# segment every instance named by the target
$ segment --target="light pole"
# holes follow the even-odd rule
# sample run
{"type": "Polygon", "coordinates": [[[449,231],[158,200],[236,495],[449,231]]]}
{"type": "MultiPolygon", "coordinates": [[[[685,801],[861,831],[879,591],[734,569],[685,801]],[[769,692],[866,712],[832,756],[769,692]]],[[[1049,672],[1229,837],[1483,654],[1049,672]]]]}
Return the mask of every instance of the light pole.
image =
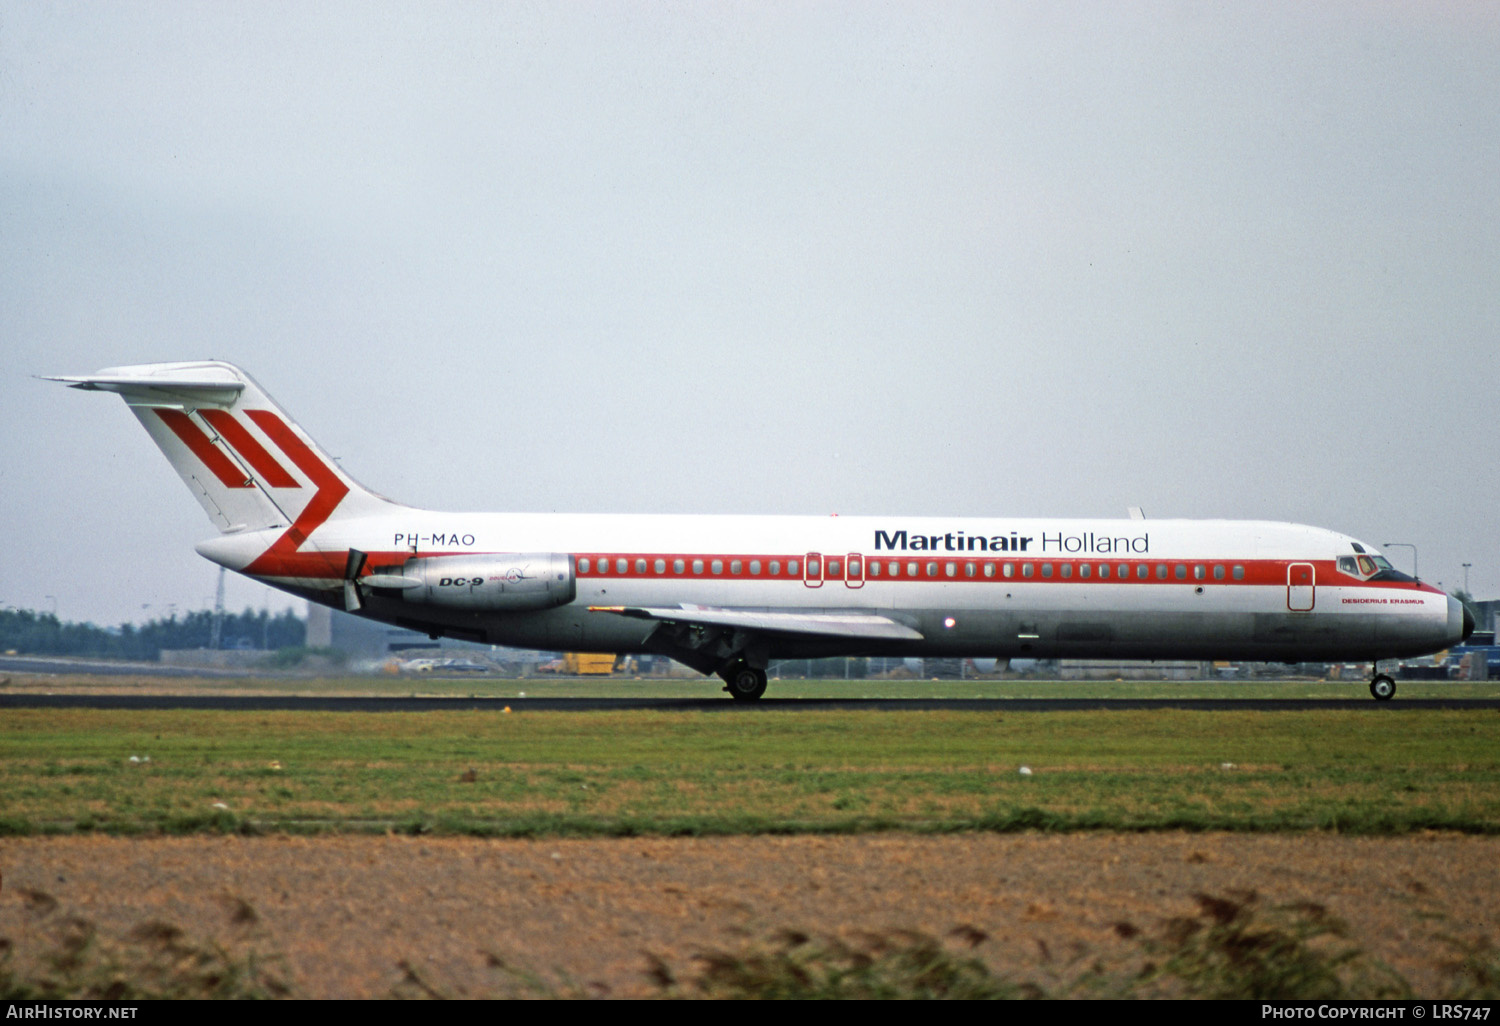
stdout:
{"type": "Polygon", "coordinates": [[[1419,580],[1417,552],[1417,547],[1411,543],[1398,543],[1388,542],[1383,544],[1387,547],[1397,546],[1404,547],[1410,547],[1413,551],[1413,577],[1419,580]]]}
{"type": "Polygon", "coordinates": [[[1464,572],[1464,591],[1465,595],[1469,595],[1469,568],[1473,565],[1470,563],[1463,563],[1462,565],[1464,572]]]}

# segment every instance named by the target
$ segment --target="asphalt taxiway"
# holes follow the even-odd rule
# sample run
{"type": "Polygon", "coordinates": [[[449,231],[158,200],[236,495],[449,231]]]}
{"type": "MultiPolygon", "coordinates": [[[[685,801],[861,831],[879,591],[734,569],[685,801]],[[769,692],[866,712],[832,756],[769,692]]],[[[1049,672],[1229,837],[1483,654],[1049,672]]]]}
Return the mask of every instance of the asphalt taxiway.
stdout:
{"type": "Polygon", "coordinates": [[[769,710],[991,711],[1134,710],[1173,709],[1212,711],[1302,711],[1335,709],[1360,710],[1376,715],[1439,709],[1500,710],[1500,699],[1418,698],[1380,702],[1367,698],[1332,699],[1156,698],[815,698],[766,698],[750,704],[725,698],[623,697],[537,697],[513,698],[437,697],[346,697],[234,695],[159,695],[0,693],[0,709],[43,708],[61,709],[382,712],[474,711],[479,712],[654,710],[661,711],[717,711],[741,713],[769,710]]]}

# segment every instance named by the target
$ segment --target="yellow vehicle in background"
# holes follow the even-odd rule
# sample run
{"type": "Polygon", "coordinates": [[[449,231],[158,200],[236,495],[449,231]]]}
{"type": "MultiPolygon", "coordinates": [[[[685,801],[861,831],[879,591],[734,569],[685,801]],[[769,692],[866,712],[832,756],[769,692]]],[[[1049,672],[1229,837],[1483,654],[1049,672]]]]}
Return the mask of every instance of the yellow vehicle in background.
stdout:
{"type": "Polygon", "coordinates": [[[617,656],[610,653],[583,653],[567,652],[561,659],[553,660],[539,667],[539,672],[570,676],[605,675],[613,674],[617,661],[617,656]]]}
{"type": "Polygon", "coordinates": [[[607,675],[613,672],[617,657],[610,653],[564,653],[564,672],[573,675],[607,675]]]}

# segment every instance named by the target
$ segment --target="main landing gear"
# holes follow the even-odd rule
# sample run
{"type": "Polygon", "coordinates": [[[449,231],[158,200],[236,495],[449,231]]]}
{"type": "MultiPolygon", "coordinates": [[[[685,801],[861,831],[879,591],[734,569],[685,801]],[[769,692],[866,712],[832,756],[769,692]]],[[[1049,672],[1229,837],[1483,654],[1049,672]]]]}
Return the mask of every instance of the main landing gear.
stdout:
{"type": "Polygon", "coordinates": [[[1396,681],[1391,677],[1384,674],[1376,674],[1369,685],[1372,696],[1379,701],[1389,701],[1396,692],[1396,681]]]}
{"type": "Polygon", "coordinates": [[[724,689],[734,700],[746,702],[759,700],[765,692],[767,685],[767,675],[764,669],[756,668],[741,659],[718,674],[726,681],[724,689]]]}

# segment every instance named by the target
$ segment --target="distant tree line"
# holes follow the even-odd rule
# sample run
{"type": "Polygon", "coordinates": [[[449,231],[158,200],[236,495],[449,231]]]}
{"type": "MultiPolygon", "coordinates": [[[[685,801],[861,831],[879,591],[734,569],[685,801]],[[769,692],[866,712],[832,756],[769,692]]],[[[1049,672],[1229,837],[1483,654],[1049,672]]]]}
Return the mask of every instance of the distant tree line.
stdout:
{"type": "MultiPolygon", "coordinates": [[[[123,624],[115,628],[102,628],[92,623],[61,622],[54,614],[28,610],[0,609],[0,653],[13,650],[22,654],[74,655],[154,661],[163,649],[209,648],[213,637],[214,613],[206,610],[150,621],[144,625],[123,624]]],[[[273,616],[246,608],[242,614],[224,614],[220,629],[220,648],[264,648],[272,650],[305,645],[306,622],[287,609],[273,616]]]]}

